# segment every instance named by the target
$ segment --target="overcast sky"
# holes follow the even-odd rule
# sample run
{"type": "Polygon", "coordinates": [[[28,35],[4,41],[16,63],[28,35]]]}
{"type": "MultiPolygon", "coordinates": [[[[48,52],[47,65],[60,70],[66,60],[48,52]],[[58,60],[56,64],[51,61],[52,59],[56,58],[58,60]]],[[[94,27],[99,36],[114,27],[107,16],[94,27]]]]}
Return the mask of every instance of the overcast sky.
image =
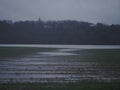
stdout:
{"type": "Polygon", "coordinates": [[[72,20],[85,21],[91,22],[93,23],[100,22],[108,24],[120,24],[120,0],[0,0],[0,20],[7,19],[15,21],[20,20],[37,20],[40,16],[42,20],[64,20],[68,19],[72,20]]]}

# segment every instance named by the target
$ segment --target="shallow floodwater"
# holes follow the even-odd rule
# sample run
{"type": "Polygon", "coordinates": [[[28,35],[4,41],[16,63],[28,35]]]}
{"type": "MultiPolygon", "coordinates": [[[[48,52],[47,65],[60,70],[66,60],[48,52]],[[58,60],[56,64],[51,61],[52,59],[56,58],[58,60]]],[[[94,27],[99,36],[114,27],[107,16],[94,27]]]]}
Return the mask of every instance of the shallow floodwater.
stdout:
{"type": "MultiPolygon", "coordinates": [[[[120,49],[120,45],[56,45],[42,44],[0,44],[0,46],[13,47],[41,47],[46,48],[44,47],[48,48],[69,48],[70,50],[73,49],[120,49]]],[[[62,50],[63,50],[64,49],[62,49],[62,50]]],[[[66,50],[67,49],[65,49],[65,50],[66,50]]]]}
{"type": "MultiPolygon", "coordinates": [[[[25,56],[16,59],[12,59],[0,60],[0,83],[5,83],[24,82],[75,82],[83,80],[90,80],[107,81],[116,80],[120,79],[119,74],[120,76],[120,73],[116,71],[109,70],[109,68],[107,69],[103,69],[103,67],[99,65],[99,63],[98,62],[90,61],[84,61],[79,58],[80,57],[83,55],[79,54],[74,52],[76,51],[80,51],[86,48],[87,49],[109,49],[120,48],[120,46],[97,46],[85,46],[73,45],[67,46],[63,45],[49,45],[51,46],[45,45],[46,46],[41,45],[37,45],[37,47],[51,47],[57,48],[56,50],[47,52],[38,52],[25,56]]],[[[28,47],[25,45],[21,46],[24,47],[28,47]]],[[[31,46],[34,47],[36,47],[36,45],[31,46]]],[[[11,46],[15,46],[15,45],[10,45],[11,46]]],[[[5,46],[9,46],[9,45],[5,45],[5,46]]],[[[17,47],[19,47],[19,44],[18,46],[16,45],[17,47]]],[[[27,46],[30,47],[30,46],[31,45],[27,46]]]]}

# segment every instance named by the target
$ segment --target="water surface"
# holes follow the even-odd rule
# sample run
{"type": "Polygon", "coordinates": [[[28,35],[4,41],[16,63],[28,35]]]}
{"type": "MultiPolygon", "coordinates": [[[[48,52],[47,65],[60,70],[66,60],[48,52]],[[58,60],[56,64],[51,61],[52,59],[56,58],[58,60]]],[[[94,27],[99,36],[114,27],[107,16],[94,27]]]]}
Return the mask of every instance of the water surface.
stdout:
{"type": "Polygon", "coordinates": [[[4,60],[0,60],[0,83],[4,83],[27,82],[75,82],[83,80],[93,80],[104,81],[119,80],[120,78],[120,64],[119,62],[110,64],[110,62],[106,63],[107,62],[102,61],[102,63],[97,60],[99,59],[103,60],[106,59],[110,59],[107,57],[111,56],[115,59],[116,56],[120,59],[119,57],[120,53],[116,52],[117,51],[112,52],[111,49],[120,49],[120,46],[117,46],[111,45],[110,46],[104,45],[61,45],[0,45],[2,48],[2,46],[11,47],[29,47],[52,48],[57,48],[56,50],[52,51],[41,51],[30,54],[16,59],[14,58],[4,60]],[[88,51],[87,51],[83,53],[82,51],[91,49],[97,50],[97,53],[92,53],[92,51],[88,53],[88,51]],[[101,48],[103,53],[98,53],[101,48]],[[104,49],[108,49],[110,53],[109,54],[107,50],[105,52],[104,49]]]}

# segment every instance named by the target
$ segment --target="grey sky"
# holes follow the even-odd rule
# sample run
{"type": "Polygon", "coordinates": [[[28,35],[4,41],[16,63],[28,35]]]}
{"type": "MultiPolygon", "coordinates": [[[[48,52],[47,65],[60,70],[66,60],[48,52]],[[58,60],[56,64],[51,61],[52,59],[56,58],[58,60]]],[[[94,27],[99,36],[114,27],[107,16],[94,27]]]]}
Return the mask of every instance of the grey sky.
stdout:
{"type": "Polygon", "coordinates": [[[36,20],[40,17],[44,20],[64,20],[68,19],[73,20],[86,21],[96,23],[96,22],[100,22],[108,24],[120,24],[120,0],[0,0],[0,18],[1,20],[5,19],[14,20],[12,21],[23,20],[36,20]]]}

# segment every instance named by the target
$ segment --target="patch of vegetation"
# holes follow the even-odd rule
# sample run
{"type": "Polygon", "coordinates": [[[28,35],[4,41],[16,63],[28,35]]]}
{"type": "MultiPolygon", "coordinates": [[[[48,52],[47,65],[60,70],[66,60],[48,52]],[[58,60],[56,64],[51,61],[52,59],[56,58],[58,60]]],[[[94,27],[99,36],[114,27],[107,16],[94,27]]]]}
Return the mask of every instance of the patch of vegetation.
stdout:
{"type": "Polygon", "coordinates": [[[120,83],[118,82],[86,82],[82,81],[84,82],[74,83],[25,83],[9,84],[0,84],[0,90],[120,90],[120,83]]]}
{"type": "Polygon", "coordinates": [[[5,58],[12,57],[16,57],[24,55],[30,54],[34,52],[38,52],[49,51],[56,50],[53,48],[42,48],[28,47],[0,47],[0,58],[5,58]]]}
{"type": "Polygon", "coordinates": [[[82,50],[78,50],[73,52],[81,55],[78,56],[81,60],[86,61],[90,61],[105,62],[110,62],[108,63],[113,62],[111,63],[115,62],[120,63],[120,49],[86,49],[82,50]]]}

